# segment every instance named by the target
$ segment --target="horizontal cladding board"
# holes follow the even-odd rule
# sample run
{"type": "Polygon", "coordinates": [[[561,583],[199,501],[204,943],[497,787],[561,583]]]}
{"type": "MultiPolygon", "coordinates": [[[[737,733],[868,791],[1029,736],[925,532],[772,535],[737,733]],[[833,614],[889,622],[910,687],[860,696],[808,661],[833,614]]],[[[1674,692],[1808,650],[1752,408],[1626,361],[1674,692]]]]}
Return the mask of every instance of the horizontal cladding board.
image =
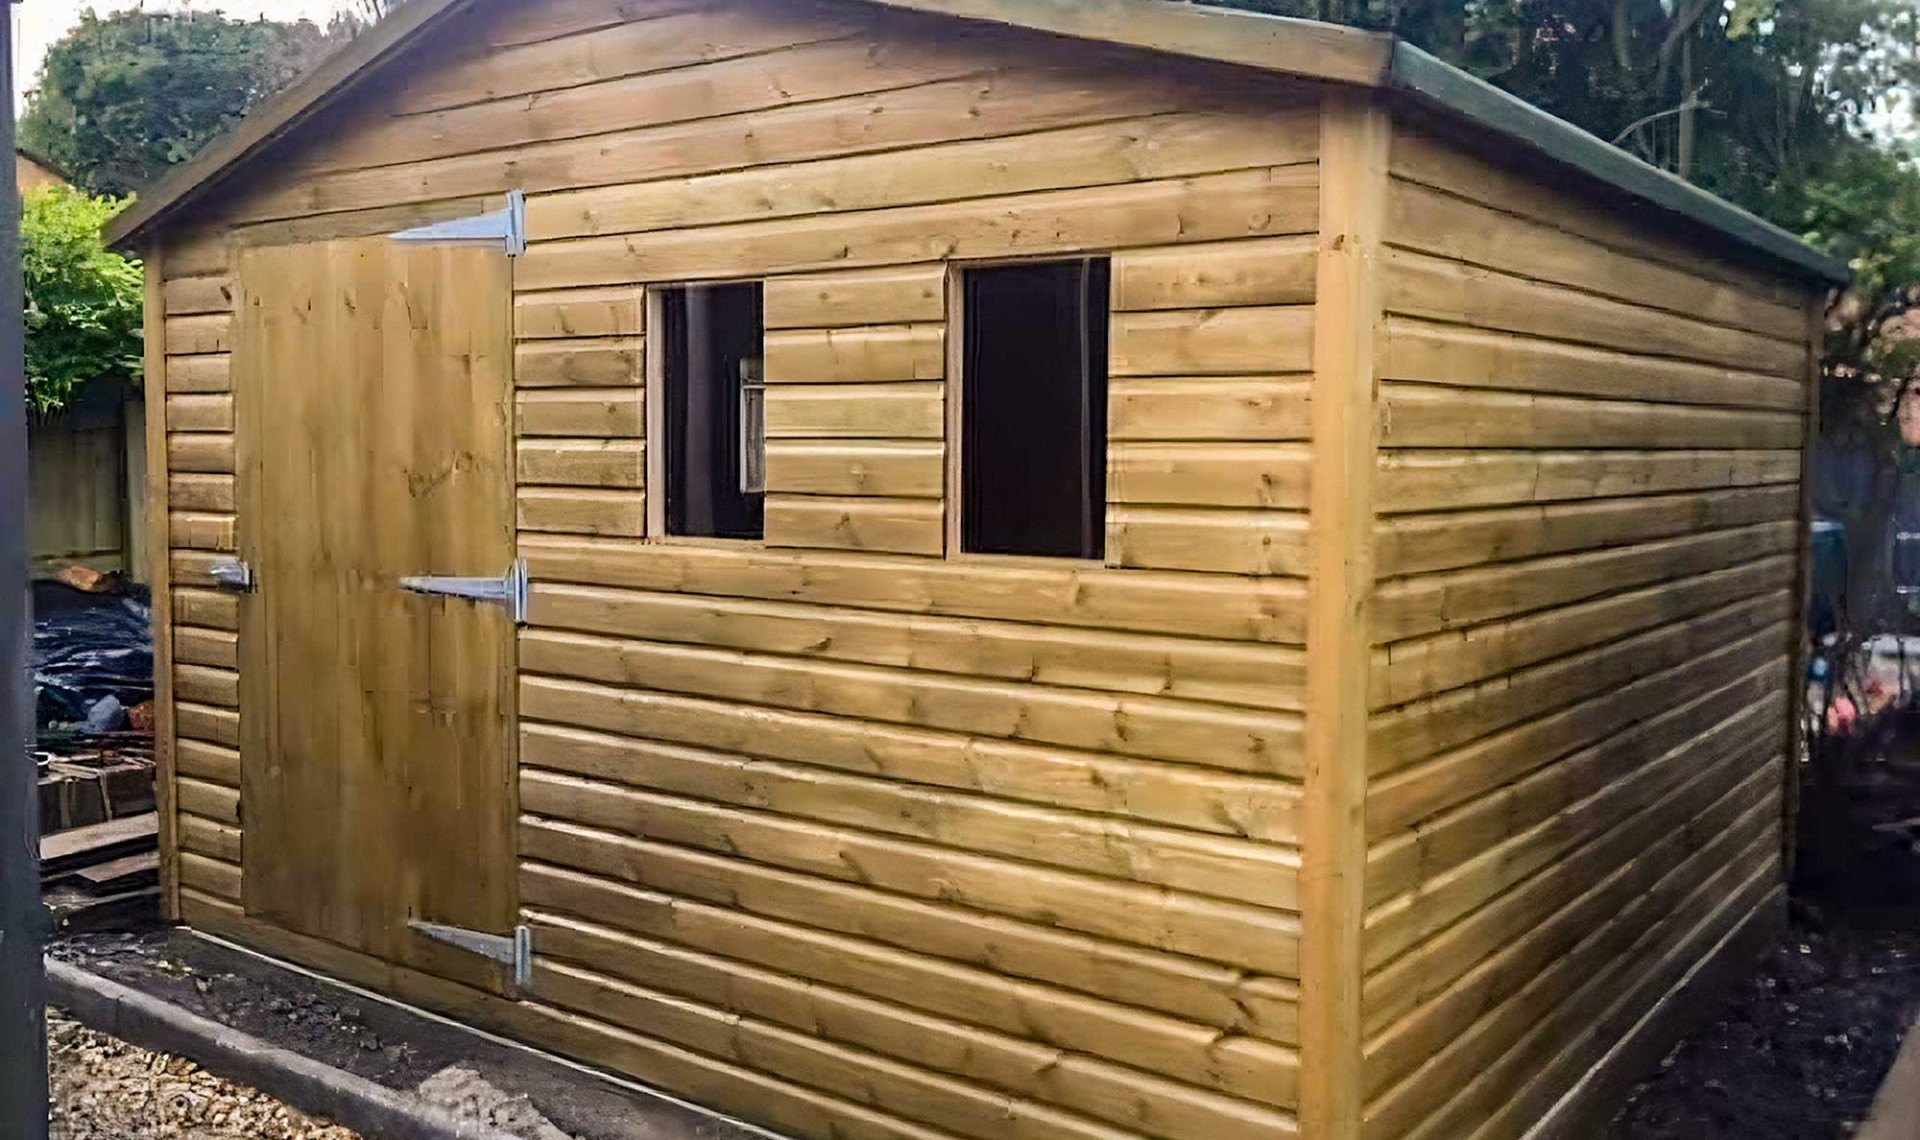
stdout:
{"type": "Polygon", "coordinates": [[[238,635],[227,631],[186,626],[176,624],[171,631],[174,658],[178,663],[230,668],[237,668],[238,635]]]}
{"type": "Polygon", "coordinates": [[[1487,451],[1403,450],[1381,452],[1375,501],[1383,514],[1591,499],[1680,491],[1796,483],[1800,477],[1800,450],[1558,451],[1487,451]]]}
{"type": "Polygon", "coordinates": [[[1318,221],[1318,189],[1312,168],[1288,167],[1167,180],[867,211],[862,213],[748,223],[709,229],[535,243],[515,268],[521,283],[528,288],[807,272],[826,268],[871,266],[1173,244],[1312,232],[1318,221]]]}
{"type": "Polygon", "coordinates": [[[239,828],[187,812],[180,812],[175,818],[180,849],[238,866],[242,860],[242,833],[239,828]]]}
{"type": "Polygon", "coordinates": [[[182,355],[166,357],[166,390],[169,394],[180,393],[223,393],[232,391],[230,371],[231,357],[226,351],[202,355],[182,355]]]}
{"type": "Polygon", "coordinates": [[[1415,182],[1397,178],[1390,181],[1387,194],[1387,233],[1389,242],[1438,257],[1477,263],[1511,274],[1569,286],[1606,297],[1667,310],[1692,320],[1734,327],[1804,344],[1806,337],[1805,308],[1662,263],[1625,253],[1550,225],[1503,212],[1483,200],[1441,192],[1415,182]]]}
{"type": "Polygon", "coordinates": [[[232,313],[234,292],[231,279],[223,274],[193,277],[177,277],[167,280],[163,285],[164,314],[171,316],[218,313],[232,313]]]}
{"type": "Polygon", "coordinates": [[[1476,1110],[1492,1110],[1489,1129],[1510,1131],[1540,1117],[1598,1061],[1633,1032],[1639,1022],[1766,905],[1785,910],[1781,856],[1761,842],[1739,862],[1722,870],[1677,912],[1676,917],[1602,976],[1584,978],[1584,989],[1553,1020],[1524,1041],[1517,1058],[1511,1052],[1502,1073],[1482,1085],[1476,1110]],[[1554,1045],[1562,1045],[1543,1069],[1539,1062],[1540,1054],[1554,1045]],[[1509,1086],[1520,1083],[1508,1073],[1534,1074],[1516,1093],[1509,1086]],[[1752,857],[1765,861],[1748,871],[1752,857]],[[1678,915],[1694,916],[1705,914],[1691,923],[1678,915]]]}
{"type": "Polygon", "coordinates": [[[611,289],[567,290],[519,294],[514,301],[515,335],[521,339],[600,337],[632,337],[644,333],[645,307],[643,291],[631,286],[611,289]]]}
{"type": "Polygon", "coordinates": [[[1391,580],[1377,587],[1370,612],[1370,632],[1375,644],[1385,644],[1582,601],[1592,597],[1721,570],[1799,549],[1799,522],[1785,520],[1699,533],[1645,543],[1391,580]]]}
{"type": "Polygon", "coordinates": [[[202,816],[230,826],[239,826],[239,788],[213,784],[188,778],[177,778],[175,788],[175,804],[180,811],[202,816]]]}
{"type": "Polygon", "coordinates": [[[188,549],[204,551],[229,552],[237,549],[236,518],[230,513],[205,513],[174,511],[168,517],[169,544],[176,549],[188,549]]]}
{"type": "Polygon", "coordinates": [[[684,0],[549,0],[543,4],[531,6],[508,6],[497,9],[476,28],[476,35],[483,37],[484,49],[475,46],[464,50],[488,50],[534,43],[686,10],[694,6],[684,0]]]}
{"type": "Polygon", "coordinates": [[[765,397],[765,426],[769,441],[795,439],[857,439],[942,440],[946,430],[945,384],[939,381],[892,383],[770,386],[765,397]]]}
{"type": "Polygon", "coordinates": [[[167,435],[167,453],[169,470],[174,472],[208,474],[233,474],[235,470],[235,437],[230,433],[172,432],[167,435]]]}
{"type": "Polygon", "coordinates": [[[1202,309],[1171,309],[1111,315],[1108,371],[1115,377],[1127,376],[1294,373],[1310,370],[1313,333],[1313,308],[1307,305],[1202,309]]]}
{"type": "Polygon", "coordinates": [[[231,313],[209,313],[209,314],[167,317],[164,321],[164,346],[168,355],[223,353],[231,352],[234,321],[231,313]]]}
{"type": "MultiPolygon", "coordinates": [[[[221,785],[237,787],[240,781],[240,755],[236,748],[185,737],[185,729],[180,729],[183,735],[175,741],[174,758],[176,769],[181,776],[221,785]]],[[[224,710],[208,709],[211,715],[224,710]]],[[[200,722],[208,717],[199,717],[200,722]]]]}
{"type": "Polygon", "coordinates": [[[519,343],[515,355],[514,383],[524,388],[583,387],[616,387],[640,384],[645,374],[644,340],[638,337],[535,340],[519,343]]]}
{"type": "Polygon", "coordinates": [[[535,627],[797,656],[1069,687],[1177,697],[1281,709],[1301,708],[1305,655],[1296,649],[927,616],[905,616],[810,605],[553,584],[534,590],[530,618],[535,627]]]}
{"type": "Polygon", "coordinates": [[[636,384],[628,387],[591,388],[565,388],[522,390],[516,394],[517,430],[522,437],[642,438],[645,430],[643,389],[636,384]]]}
{"type": "Polygon", "coordinates": [[[981,618],[1303,645],[1305,585],[1296,581],[1006,563],[985,574],[979,565],[881,557],[528,537],[520,544],[536,579],[769,600],[785,599],[882,611],[981,618]]]}
{"type": "Polygon", "coordinates": [[[1414,641],[1402,641],[1376,653],[1371,683],[1375,708],[1418,700],[1457,687],[1493,679],[1538,662],[1586,649],[1666,623],[1680,621],[1744,598],[1789,592],[1797,560],[1785,554],[1737,566],[1596,599],[1576,605],[1414,641]]]}
{"type": "Polygon", "coordinates": [[[175,874],[180,885],[229,902],[239,902],[242,896],[241,869],[238,865],[190,851],[175,851],[173,859],[175,874]]]}
{"type": "Polygon", "coordinates": [[[1167,697],[1117,694],[750,653],[535,630],[520,636],[520,668],[536,673],[897,724],[902,724],[1294,778],[1300,775],[1301,722],[1299,714],[1184,701],[1167,697]]]}
{"type": "Polygon", "coordinates": [[[1116,567],[1238,575],[1306,577],[1308,524],[1305,512],[1231,509],[1206,509],[1125,505],[1110,507],[1107,516],[1107,558],[1116,567]]]}
{"type": "Polygon", "coordinates": [[[1115,442],[1305,441],[1310,437],[1307,378],[1275,375],[1251,377],[1116,377],[1109,379],[1108,438],[1115,442]]]}
{"type": "Polygon", "coordinates": [[[945,511],[942,501],[922,499],[796,496],[768,493],[764,506],[765,543],[770,547],[826,549],[941,557],[945,552],[945,511]]]}
{"type": "Polygon", "coordinates": [[[941,322],[946,318],[946,265],[916,265],[771,278],[764,285],[764,319],[767,330],[814,329],[941,322]]]}
{"type": "Polygon", "coordinates": [[[174,713],[180,752],[176,754],[176,770],[222,783],[236,783],[238,778],[240,735],[240,716],[237,709],[198,705],[187,702],[176,702],[174,713]],[[219,751],[209,751],[197,741],[218,746],[219,751]],[[188,751],[197,753],[191,761],[186,760],[181,754],[188,751]]]}
{"type": "Polygon", "coordinates": [[[1786,629],[1775,627],[1729,645],[1693,663],[1635,681],[1603,695],[1468,745],[1370,783],[1367,811],[1368,835],[1384,839],[1533,772],[1556,758],[1610,736],[1613,748],[1633,747],[1649,724],[1644,718],[1680,698],[1741,681],[1750,687],[1750,701],[1782,685],[1786,668],[1780,661],[1788,646],[1786,629]]]}
{"type": "Polygon", "coordinates": [[[1035,1140],[1055,1136],[1107,1140],[1118,1135],[1101,1125],[828,1041],[684,1000],[674,1000],[657,991],[543,959],[536,966],[533,990],[539,998],[628,1025],[646,1025],[648,1033],[707,1054],[743,1063],[801,1085],[849,1096],[910,1119],[935,1122],[970,1140],[1035,1140]]]}
{"type": "Polygon", "coordinates": [[[1798,518],[1800,495],[1796,485],[1783,484],[1606,500],[1395,516],[1379,520],[1375,528],[1374,563],[1377,575],[1386,578],[1660,539],[1695,532],[1798,518]]]}
{"type": "Polygon", "coordinates": [[[1394,176],[1446,191],[1456,197],[1529,218],[1615,250],[1671,266],[1708,279],[1728,282],[1747,295],[1789,305],[1803,303],[1809,290],[1803,281],[1736,263],[1704,248],[1698,241],[1678,240],[1672,232],[1648,226],[1648,218],[1628,212],[1595,208],[1592,202],[1541,180],[1527,163],[1497,164],[1452,140],[1397,121],[1389,170],[1394,176]]]}
{"type": "Polygon", "coordinates": [[[1311,449],[1305,444],[1246,444],[1224,443],[1182,444],[1115,442],[1108,447],[1108,498],[1111,503],[1304,510],[1307,505],[1308,475],[1312,459],[1311,449]]]}
{"type": "Polygon", "coordinates": [[[1721,645],[1789,619],[1795,606],[1790,591],[1782,589],[1742,599],[1692,618],[1666,620],[1595,648],[1495,677],[1470,688],[1450,692],[1376,715],[1369,723],[1369,772],[1377,776],[1402,768],[1437,753],[1593,695],[1702,656],[1721,645]]]}
{"type": "MultiPolygon", "coordinates": [[[[1699,846],[1724,829],[1733,817],[1781,793],[1778,758],[1771,762],[1736,756],[1699,773],[1687,773],[1684,788],[1617,823],[1584,849],[1549,866],[1400,957],[1371,972],[1366,983],[1365,1022],[1368,1035],[1377,1034],[1467,976],[1482,963],[1503,953],[1593,886],[1632,866],[1641,854],[1662,855],[1665,840],[1678,833],[1688,836],[1688,846],[1699,846]]],[[[1772,824],[1777,839],[1778,819],[1772,824]]]]}
{"type": "MultiPolygon", "coordinates": [[[[663,797],[690,797],[701,804],[687,812],[719,816],[763,813],[901,837],[986,856],[1001,856],[1062,869],[1273,907],[1291,908],[1297,900],[1298,852],[1290,848],[1160,828],[890,781],[843,775],[812,767],[746,759],[734,754],[535,725],[526,726],[521,739],[523,765],[591,780],[616,783],[663,797]]],[[[666,833],[648,831],[649,838],[667,839],[666,833]]]]}
{"type": "Polygon", "coordinates": [[[819,383],[834,384],[941,379],[945,373],[945,325],[937,323],[840,328],[773,330],[763,336],[767,384],[819,383]]]}
{"type": "MultiPolygon", "coordinates": [[[[236,209],[236,222],[298,217],[459,195],[496,194],[515,187],[552,201],[529,211],[529,232],[536,241],[577,229],[588,211],[564,205],[573,194],[587,188],[631,184],[792,162],[812,162],[1180,110],[1183,101],[1170,83],[1087,82],[1086,70],[1036,66],[988,74],[981,59],[926,44],[878,46],[853,40],[841,45],[825,44],[537,101],[562,104],[591,100],[615,130],[586,137],[538,141],[544,113],[509,105],[488,136],[506,145],[400,165],[330,171],[288,169],[251,194],[236,209]],[[527,131],[529,141],[511,142],[515,131],[527,131]]],[[[318,147],[352,166],[351,143],[318,147]]],[[[339,134],[350,135],[359,125],[343,122],[339,134]]]]}
{"type": "MultiPolygon", "coordinates": [[[[1203,1063],[1206,1042],[1221,1041],[1228,1059],[1262,1051],[1237,1039],[1291,1043],[1297,1026],[1297,988],[1292,982],[1074,932],[1052,925],[1027,923],[924,899],[565,823],[523,817],[520,829],[522,868],[546,863],[578,880],[609,880],[617,891],[665,895],[674,905],[670,917],[690,943],[716,939],[754,960],[805,975],[857,981],[863,991],[1004,1031],[1057,1033],[1066,1041],[1101,1041],[1106,1055],[1155,1071],[1177,1061],[1203,1063]],[[979,1000],[977,989],[994,989],[998,1000],[979,1000]]],[[[1200,1079],[1211,1088],[1230,1081],[1238,1063],[1200,1079]]],[[[623,907],[596,916],[617,920],[623,907]]]]}
{"type": "Polygon", "coordinates": [[[643,444],[639,440],[599,438],[567,439],[523,439],[516,448],[516,469],[520,485],[552,485],[610,489],[637,489],[642,486],[645,468],[643,444]]]}
{"type": "Polygon", "coordinates": [[[554,725],[576,725],[631,737],[723,750],[743,756],[779,760],[938,788],[950,788],[1012,801],[1136,819],[1206,832],[1289,844],[1298,842],[1300,785],[1281,780],[918,729],[886,726],[815,714],[793,713],[668,694],[608,688],[533,677],[522,682],[521,715],[554,725]]]}
{"type": "MultiPolygon", "coordinates": [[[[1034,1106],[1048,1104],[1174,1140],[1222,1135],[1220,1130],[1273,1129],[1265,1109],[1037,1042],[954,1023],[789,975],[583,921],[540,913],[533,918],[543,957],[565,961],[669,996],[665,1007],[694,1002],[751,1020],[761,1020],[984,1086],[1034,1106]]],[[[1292,1067],[1270,1074],[1268,1089],[1292,1090],[1298,1075],[1292,1067]]],[[[1085,1132],[1071,1119],[1061,1119],[1057,1136],[1111,1135],[1085,1132]]],[[[662,1027],[663,1017],[643,1015],[634,1028],[655,1032],[662,1027]]]]}
{"type": "Polygon", "coordinates": [[[940,499],[945,489],[946,454],[943,441],[825,441],[772,439],[766,445],[766,486],[769,493],[940,499]]]}
{"type": "Polygon", "coordinates": [[[201,626],[220,631],[238,631],[238,596],[208,589],[185,586],[176,582],[171,592],[173,607],[173,618],[177,625],[201,626]]]}
{"type": "Polygon", "coordinates": [[[1689,407],[1663,403],[1635,402],[1501,392],[1388,382],[1381,387],[1383,448],[1660,448],[1771,449],[1800,447],[1804,431],[1805,412],[1689,407]]]}
{"type": "Polygon", "coordinates": [[[434,197],[429,187],[418,199],[357,210],[237,224],[224,235],[236,250],[320,242],[354,238],[384,237],[398,231],[465,218],[504,208],[505,192],[488,195],[474,194],[450,198],[434,197]]]}
{"type": "Polygon", "coordinates": [[[1391,248],[1382,260],[1383,305],[1388,312],[1425,319],[1541,336],[1649,355],[1672,357],[1779,376],[1804,376],[1809,350],[1806,344],[1722,327],[1498,272],[1391,248]]]}
{"type": "MultiPolygon", "coordinates": [[[[1183,113],[1086,125],[1001,138],[970,139],[841,158],[791,153],[794,163],[718,173],[543,195],[529,203],[529,237],[536,242],[596,235],[615,235],[995,197],[1307,163],[1313,160],[1318,121],[1313,114],[1276,114],[1259,111],[1183,113]]],[[[1112,110],[1098,117],[1111,119],[1127,112],[1123,95],[1112,110]]],[[[939,131],[926,121],[919,128],[935,140],[939,131]]],[[[965,102],[957,91],[949,107],[965,102]]]]}
{"type": "Polygon", "coordinates": [[[1389,316],[1381,342],[1380,365],[1382,379],[1500,390],[1689,405],[1707,405],[1804,413],[1806,406],[1805,380],[1802,375],[1781,376],[1566,343],[1517,334],[1434,323],[1404,316],[1389,316]]]}
{"type": "Polygon", "coordinates": [[[1317,237],[1300,236],[1122,251],[1113,257],[1111,268],[1112,307],[1117,312],[1168,309],[1215,308],[1250,306],[1308,305],[1314,301],[1317,269],[1317,237]]]}
{"type": "Polygon", "coordinates": [[[191,512],[232,513],[236,508],[235,481],[233,475],[215,474],[173,473],[168,476],[168,504],[173,509],[191,512]]]}
{"type": "MultiPolygon", "coordinates": [[[[1742,885],[1778,875],[1777,837],[1755,833],[1756,824],[1764,828],[1767,808],[1778,811],[1777,797],[1726,823],[1732,829],[1717,836],[1686,829],[1685,863],[1666,878],[1646,885],[1642,896],[1617,898],[1618,911],[1584,939],[1571,932],[1559,933],[1567,952],[1459,1037],[1424,1068],[1382,1098],[1371,1115],[1380,1122],[1372,1134],[1383,1138],[1407,1134],[1437,1108],[1464,1090],[1467,1099],[1442,1113],[1459,1128],[1500,1106],[1515,1084],[1543,1069],[1542,1054],[1589,1029],[1594,1005],[1607,1002],[1601,994],[1631,992],[1656,962],[1665,970],[1676,947],[1659,949],[1660,943],[1677,941],[1679,932],[1711,919],[1723,906],[1750,907],[1755,891],[1742,885]],[[1475,1080],[1489,1071],[1497,1076],[1488,1081],[1475,1080]]],[[[1633,1017],[1643,1012],[1654,994],[1636,1000],[1633,1017]]],[[[1696,945],[1676,974],[1707,948],[1696,945]]],[[[1370,1077],[1388,1071],[1386,1064],[1375,1062],[1370,1077]]],[[[1618,1038],[1594,1041],[1600,1053],[1618,1038]]],[[[1430,1137],[1460,1134],[1430,1130],[1430,1137]]],[[[1565,1089],[1557,1086],[1547,1100],[1565,1089]]]]}
{"type": "Polygon", "coordinates": [[[181,664],[177,664],[174,671],[174,699],[228,708],[238,708],[238,673],[232,670],[181,664]]]}
{"type": "Polygon", "coordinates": [[[1289,976],[1297,971],[1299,917],[1282,910],[1177,893],[1153,887],[962,853],[957,851],[634,790],[609,784],[529,770],[522,772],[519,786],[522,809],[530,814],[907,895],[1062,928],[1212,962],[1289,976]]]}
{"type": "MultiPolygon", "coordinates": [[[[1657,916],[1666,912],[1713,870],[1729,865],[1757,831],[1777,843],[1776,824],[1755,808],[1747,810],[1744,821],[1707,833],[1699,818],[1654,839],[1643,852],[1609,874],[1575,885],[1576,895],[1512,940],[1500,946],[1443,989],[1417,983],[1411,958],[1380,972],[1370,980],[1369,1003],[1374,1010],[1389,1005],[1402,1015],[1390,1020],[1375,1012],[1369,1020],[1384,1027],[1370,1037],[1366,1048],[1368,1091],[1376,1096],[1453,1041],[1482,1016],[1584,947],[1586,954],[1615,952],[1657,916]]],[[[1717,823],[1723,818],[1710,809],[1704,818],[1717,823]]]]}
{"type": "Polygon", "coordinates": [[[1659,754],[1591,796],[1567,806],[1551,818],[1507,836],[1490,836],[1484,850],[1457,865],[1422,875],[1411,891],[1373,908],[1367,920],[1368,959],[1371,966],[1391,959],[1564,857],[1611,826],[1613,822],[1676,793],[1681,781],[1695,774],[1731,768],[1743,773],[1761,765],[1779,747],[1781,704],[1751,706],[1759,711],[1659,754]]]}
{"type": "Polygon", "coordinates": [[[609,490],[578,487],[521,487],[517,493],[516,519],[521,531],[600,536],[639,537],[646,532],[646,500],[643,492],[636,490],[609,490]]]}
{"type": "Polygon", "coordinates": [[[234,430],[234,407],[232,395],[223,394],[181,394],[167,396],[165,411],[167,430],[174,432],[230,432],[234,430]]]}
{"type": "Polygon", "coordinates": [[[1050,685],[1276,708],[1300,708],[1300,690],[1306,681],[1306,655],[1294,649],[1081,629],[889,614],[837,608],[568,585],[543,585],[532,594],[533,626],[766,653],[779,653],[975,677],[995,677],[1050,685]]]}

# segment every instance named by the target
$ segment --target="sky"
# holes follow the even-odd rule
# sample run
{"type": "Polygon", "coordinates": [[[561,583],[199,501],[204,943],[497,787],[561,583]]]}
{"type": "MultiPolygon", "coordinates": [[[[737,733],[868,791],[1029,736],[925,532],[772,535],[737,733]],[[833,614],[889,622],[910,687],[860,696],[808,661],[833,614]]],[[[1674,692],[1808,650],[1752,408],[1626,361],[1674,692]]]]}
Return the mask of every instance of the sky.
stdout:
{"type": "Polygon", "coordinates": [[[31,87],[45,53],[78,20],[81,13],[89,8],[104,12],[128,8],[217,10],[236,17],[270,16],[281,20],[307,17],[323,23],[335,11],[349,6],[349,0],[22,0],[11,5],[14,23],[16,109],[23,109],[24,92],[31,87]]]}

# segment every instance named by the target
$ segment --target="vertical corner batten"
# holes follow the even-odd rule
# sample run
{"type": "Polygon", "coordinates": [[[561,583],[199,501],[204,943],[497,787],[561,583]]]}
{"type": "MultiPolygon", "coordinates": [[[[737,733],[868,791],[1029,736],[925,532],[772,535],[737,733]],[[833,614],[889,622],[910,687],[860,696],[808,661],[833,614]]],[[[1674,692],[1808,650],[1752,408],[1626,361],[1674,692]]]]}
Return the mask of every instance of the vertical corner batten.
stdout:
{"type": "Polygon", "coordinates": [[[1812,525],[1814,514],[1814,451],[1820,432],[1824,345],[1829,294],[1822,289],[1807,301],[1807,391],[1801,454],[1798,546],[1793,591],[1795,610],[1790,629],[1788,692],[1790,713],[1784,748],[1782,815],[1782,851],[1785,879],[1791,883],[1795,871],[1800,802],[1799,760],[1806,743],[1808,700],[1808,668],[1813,647],[1808,619],[1812,601],[1812,525]]]}
{"type": "Polygon", "coordinates": [[[171,564],[171,541],[169,518],[169,458],[167,442],[165,298],[162,253],[157,242],[143,250],[143,397],[145,404],[146,455],[145,486],[153,650],[155,786],[162,916],[168,921],[179,921],[178,858],[175,810],[175,792],[171,564]]]}
{"type": "Polygon", "coordinates": [[[1378,444],[1376,350],[1381,325],[1380,252],[1385,220],[1390,119],[1385,109],[1359,92],[1331,92],[1323,102],[1320,159],[1320,238],[1317,257],[1311,410],[1310,571],[1307,634],[1306,758],[1302,882],[1302,1135],[1308,1140],[1352,1140],[1360,1135],[1363,1114],[1361,990],[1364,907],[1367,691],[1369,668],[1368,602],[1372,589],[1373,482],[1378,444]]]}

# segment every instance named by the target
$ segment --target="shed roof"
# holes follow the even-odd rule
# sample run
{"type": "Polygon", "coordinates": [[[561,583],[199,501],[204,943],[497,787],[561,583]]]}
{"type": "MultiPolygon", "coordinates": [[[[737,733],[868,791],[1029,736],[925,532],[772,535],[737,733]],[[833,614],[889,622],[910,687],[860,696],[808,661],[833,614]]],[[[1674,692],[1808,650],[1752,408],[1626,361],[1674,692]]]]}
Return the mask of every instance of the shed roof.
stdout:
{"type": "MultiPolygon", "coordinates": [[[[1814,249],[1787,231],[1387,34],[1312,21],[1174,0],[864,0],[875,4],[1150,50],[1385,92],[1502,139],[1661,209],[1712,229],[1737,245],[1800,275],[1842,285],[1851,278],[1847,265],[1814,249]]],[[[385,20],[248,115],[237,127],[153,185],[106,229],[112,245],[132,245],[307,119],[314,116],[428,32],[440,30],[475,0],[407,0],[385,20]]]]}

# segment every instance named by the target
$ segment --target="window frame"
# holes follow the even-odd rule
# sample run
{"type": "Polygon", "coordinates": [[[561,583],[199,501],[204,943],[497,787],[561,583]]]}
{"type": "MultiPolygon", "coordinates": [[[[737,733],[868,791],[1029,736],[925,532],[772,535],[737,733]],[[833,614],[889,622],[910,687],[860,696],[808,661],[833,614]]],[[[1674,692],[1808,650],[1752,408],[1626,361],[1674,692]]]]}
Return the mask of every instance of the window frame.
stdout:
{"type": "MultiPolygon", "coordinates": [[[[668,526],[668,456],[670,429],[667,420],[667,367],[664,331],[666,295],[668,291],[712,286],[758,284],[764,288],[769,278],[762,276],[648,282],[644,285],[643,368],[643,399],[645,527],[643,542],[667,545],[722,547],[730,549],[763,549],[767,547],[764,510],[767,492],[762,491],[763,523],[760,537],[672,534],[668,526]]],[[[765,385],[765,348],[767,331],[763,316],[761,332],[761,385],[765,385]]]]}
{"type": "Polygon", "coordinates": [[[1102,552],[1099,557],[970,551],[964,548],[964,458],[966,311],[964,274],[969,270],[1103,260],[1110,262],[1106,317],[1110,345],[1114,313],[1112,297],[1112,251],[1105,249],[948,261],[945,278],[944,414],[945,426],[945,546],[948,560],[1018,566],[1093,568],[1116,566],[1111,522],[1114,488],[1111,430],[1112,374],[1109,354],[1106,407],[1099,409],[1106,445],[1098,526],[1102,552]]]}

